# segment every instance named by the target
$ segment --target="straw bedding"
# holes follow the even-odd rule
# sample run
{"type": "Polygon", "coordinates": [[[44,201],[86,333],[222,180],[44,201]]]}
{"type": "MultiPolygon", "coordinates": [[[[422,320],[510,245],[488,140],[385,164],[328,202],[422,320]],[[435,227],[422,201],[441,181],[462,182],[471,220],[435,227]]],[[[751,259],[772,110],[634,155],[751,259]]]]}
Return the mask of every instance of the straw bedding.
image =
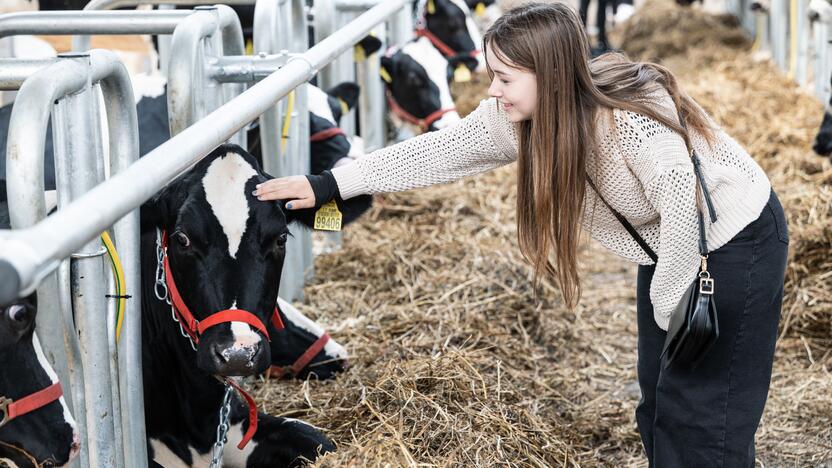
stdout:
{"type": "MultiPolygon", "coordinates": [[[[583,301],[570,313],[550,285],[544,284],[535,297],[528,267],[522,260],[515,239],[515,168],[511,166],[445,186],[378,197],[371,213],[346,231],[343,250],[316,258],[316,279],[305,288],[307,301],[300,309],[320,322],[352,352],[352,368],[331,382],[267,382],[257,385],[258,402],[270,413],[299,418],[321,427],[339,446],[339,451],[323,458],[318,466],[646,466],[632,413],[640,395],[636,381],[635,268],[589,242],[582,249],[583,301]]],[[[767,466],[818,466],[832,463],[832,310],[830,242],[832,238],[832,165],[811,152],[810,144],[822,116],[822,105],[790,82],[769,62],[752,62],[748,42],[730,21],[656,2],[648,4],[616,38],[633,57],[660,60],[677,72],[682,84],[765,168],[785,207],[791,230],[791,249],[781,330],[768,406],[757,436],[758,461],[767,466]],[[705,30],[713,38],[700,43],[685,34],[666,35],[683,20],[685,31],[705,30]]],[[[463,88],[455,87],[460,111],[467,112],[485,95],[486,77],[463,88]]]]}

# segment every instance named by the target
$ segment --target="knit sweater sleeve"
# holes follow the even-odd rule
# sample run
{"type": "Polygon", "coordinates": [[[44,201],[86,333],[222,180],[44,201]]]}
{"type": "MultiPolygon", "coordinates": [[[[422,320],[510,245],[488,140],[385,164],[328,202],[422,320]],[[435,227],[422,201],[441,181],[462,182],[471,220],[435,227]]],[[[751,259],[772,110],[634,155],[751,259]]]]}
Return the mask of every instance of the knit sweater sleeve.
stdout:
{"type": "Polygon", "coordinates": [[[380,149],[346,165],[333,169],[332,173],[337,183],[341,197],[347,199],[360,194],[400,191],[450,182],[507,164],[516,159],[517,147],[514,126],[498,107],[495,99],[482,100],[477,109],[453,126],[441,130],[420,135],[389,147],[380,149]]]}
{"type": "Polygon", "coordinates": [[[663,329],[667,329],[670,315],[695,277],[699,263],[698,246],[699,235],[696,205],[696,181],[693,165],[682,137],[652,119],[646,120],[642,118],[639,123],[629,120],[640,135],[638,148],[631,152],[628,163],[643,185],[648,201],[659,214],[659,245],[657,251],[658,260],[650,287],[650,296],[656,322],[663,329]]]}

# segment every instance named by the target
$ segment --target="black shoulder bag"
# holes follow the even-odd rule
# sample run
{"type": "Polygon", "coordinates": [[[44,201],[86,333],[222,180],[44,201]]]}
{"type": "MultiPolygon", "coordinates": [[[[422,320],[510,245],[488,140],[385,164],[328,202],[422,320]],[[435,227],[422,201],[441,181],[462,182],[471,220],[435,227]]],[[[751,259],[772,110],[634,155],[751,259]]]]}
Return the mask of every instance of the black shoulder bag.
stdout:
{"type": "MultiPolygon", "coordinates": [[[[686,134],[684,138],[691,157],[697,182],[696,189],[696,200],[699,230],[699,248],[701,259],[701,270],[685,292],[681,300],[672,312],[662,353],[666,357],[665,369],[674,363],[696,367],[718,339],[719,331],[716,308],[714,298],[714,282],[707,269],[708,252],[704,221],[699,201],[699,191],[703,193],[712,223],[716,222],[717,218],[701,169],[700,162],[696,153],[692,148],[686,134]]],[[[607,202],[589,177],[587,181],[603,202],[645,252],[655,263],[659,258],[630,223],[607,202]]],[[[687,131],[683,121],[681,126],[687,131]]]]}

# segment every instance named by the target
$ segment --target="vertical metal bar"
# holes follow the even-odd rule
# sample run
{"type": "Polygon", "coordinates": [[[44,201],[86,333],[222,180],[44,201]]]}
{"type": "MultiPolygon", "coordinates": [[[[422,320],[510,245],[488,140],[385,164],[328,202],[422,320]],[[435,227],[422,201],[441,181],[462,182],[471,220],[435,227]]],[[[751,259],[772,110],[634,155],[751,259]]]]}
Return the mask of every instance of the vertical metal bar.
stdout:
{"type": "Polygon", "coordinates": [[[795,80],[802,86],[808,85],[808,71],[809,55],[810,31],[807,8],[808,4],[808,0],[796,0],[797,6],[796,29],[791,33],[797,35],[797,48],[796,69],[795,80]]]}
{"type": "MultiPolygon", "coordinates": [[[[125,460],[125,467],[143,468],[147,466],[146,440],[141,355],[141,294],[139,211],[135,209],[117,222],[113,229],[115,243],[123,263],[128,299],[125,306],[121,337],[118,343],[119,386],[125,460]]],[[[138,129],[136,108],[127,70],[112,52],[93,50],[92,57],[95,78],[100,80],[106,110],[109,146],[110,170],[111,176],[119,174],[139,158],[138,129]]]]}
{"type": "MultiPolygon", "coordinates": [[[[102,328],[106,329],[106,308],[103,299],[106,281],[100,238],[93,238],[76,254],[71,267],[73,308],[81,341],[82,360],[84,371],[84,390],[87,409],[86,415],[90,466],[123,466],[123,454],[117,452],[113,414],[113,403],[109,369],[109,350],[107,333],[101,333],[102,328]]],[[[72,175],[69,186],[72,199],[79,197],[99,183],[99,161],[95,148],[95,127],[99,123],[93,120],[90,110],[95,97],[91,90],[90,77],[88,72],[82,92],[68,95],[55,104],[55,131],[63,131],[66,135],[64,156],[71,155],[70,159],[61,163],[70,168],[72,175]]],[[[89,71],[90,59],[88,54],[79,54],[68,59],[82,63],[89,71]]]]}
{"type": "MultiPolygon", "coordinates": [[[[81,88],[84,83],[84,69],[75,63],[59,63],[49,66],[49,71],[36,73],[21,86],[9,123],[7,147],[7,187],[10,219],[13,230],[32,226],[46,217],[46,206],[44,196],[43,171],[46,132],[53,100],[67,93],[81,88]],[[50,80],[51,74],[58,74],[62,80],[50,80]]],[[[61,315],[58,283],[56,274],[49,274],[41,283],[37,293],[40,312],[36,321],[44,352],[60,379],[65,382],[79,382],[83,375],[80,368],[70,365],[71,349],[67,349],[74,338],[74,332],[60,320],[53,320],[61,315]]],[[[81,387],[72,386],[68,391],[67,403],[77,416],[84,408],[81,387]]],[[[80,431],[84,423],[77,417],[80,431]]]]}
{"type": "Polygon", "coordinates": [[[788,2],[785,0],[771,0],[769,16],[771,24],[771,41],[773,56],[775,61],[781,70],[787,70],[788,66],[787,56],[788,52],[787,30],[788,14],[788,2]]]}

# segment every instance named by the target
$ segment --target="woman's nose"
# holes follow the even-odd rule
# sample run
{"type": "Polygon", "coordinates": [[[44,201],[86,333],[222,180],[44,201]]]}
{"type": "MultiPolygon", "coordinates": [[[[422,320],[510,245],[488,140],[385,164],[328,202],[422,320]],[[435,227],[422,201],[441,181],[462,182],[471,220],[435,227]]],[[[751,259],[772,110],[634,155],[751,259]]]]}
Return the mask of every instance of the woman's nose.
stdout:
{"type": "Polygon", "coordinates": [[[488,89],[488,95],[491,97],[497,98],[501,97],[502,94],[500,90],[496,80],[492,80],[492,81],[488,89]]]}

